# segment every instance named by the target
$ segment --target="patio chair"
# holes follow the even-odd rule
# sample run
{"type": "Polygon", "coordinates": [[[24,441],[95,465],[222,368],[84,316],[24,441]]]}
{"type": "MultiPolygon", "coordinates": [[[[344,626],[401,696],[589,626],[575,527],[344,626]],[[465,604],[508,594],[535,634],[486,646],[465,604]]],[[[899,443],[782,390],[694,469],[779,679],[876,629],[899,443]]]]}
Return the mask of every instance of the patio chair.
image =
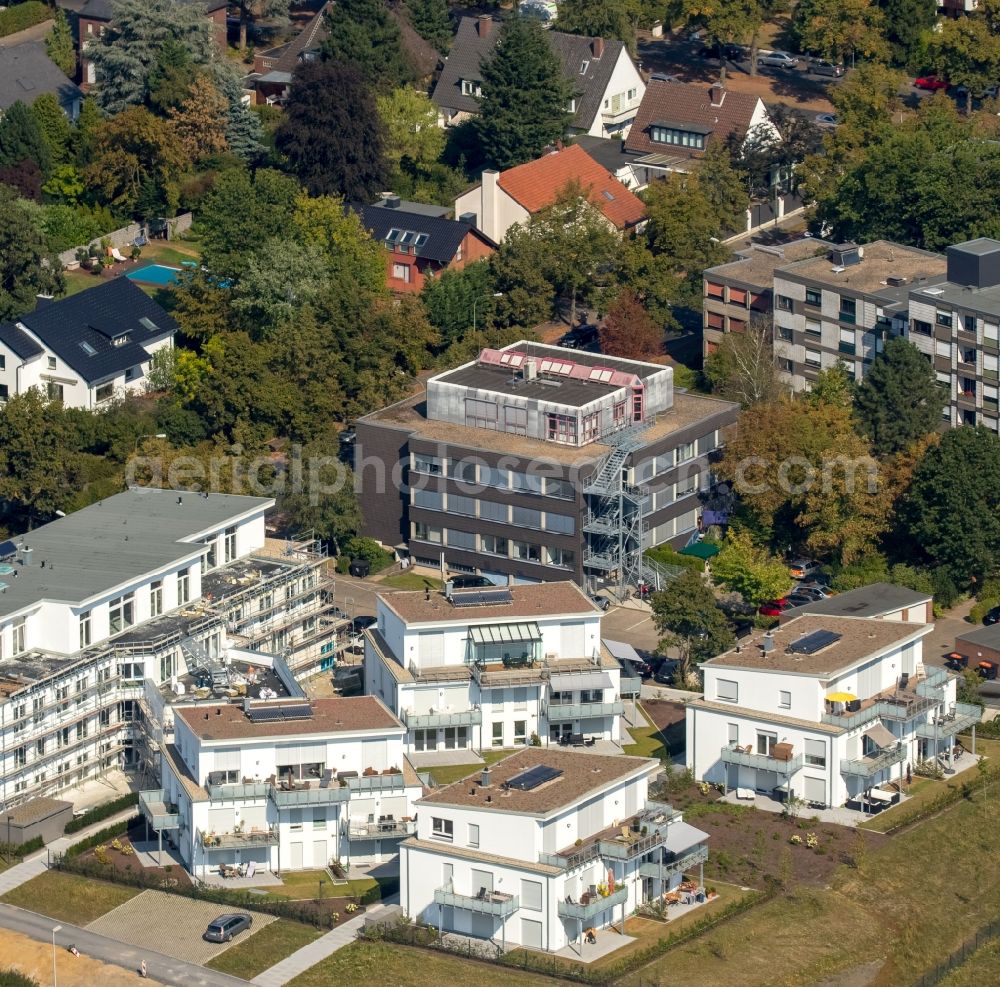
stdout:
{"type": "Polygon", "coordinates": [[[635,834],[633,834],[629,826],[620,826],[621,837],[624,842],[629,843],[633,842],[635,839],[635,834]]]}
{"type": "Polygon", "coordinates": [[[485,886],[482,886],[479,890],[476,896],[476,899],[481,901],[487,899],[487,890],[485,886]]]}
{"type": "Polygon", "coordinates": [[[587,737],[584,742],[586,746],[591,746],[589,747],[595,746],[597,740],[596,736],[587,737]]]}

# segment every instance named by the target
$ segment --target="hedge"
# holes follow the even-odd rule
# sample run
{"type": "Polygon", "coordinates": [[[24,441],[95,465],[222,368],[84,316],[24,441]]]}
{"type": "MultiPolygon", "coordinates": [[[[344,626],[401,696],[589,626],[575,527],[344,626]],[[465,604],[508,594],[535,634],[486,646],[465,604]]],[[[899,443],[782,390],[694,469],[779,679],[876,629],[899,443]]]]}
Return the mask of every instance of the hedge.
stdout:
{"type": "Polygon", "coordinates": [[[700,574],[705,572],[705,561],[695,556],[683,555],[668,545],[661,545],[654,548],[647,549],[643,555],[653,561],[661,564],[685,568],[700,574]]]}
{"type": "Polygon", "coordinates": [[[93,824],[134,806],[138,805],[138,793],[129,793],[117,799],[94,808],[75,818],[65,826],[64,833],[69,834],[82,830],[93,824]]]}
{"type": "Polygon", "coordinates": [[[107,827],[72,845],[65,852],[66,858],[73,858],[78,857],[90,849],[103,844],[126,833],[131,828],[140,822],[141,817],[136,815],[107,827]]]}
{"type": "Polygon", "coordinates": [[[0,854],[6,861],[15,858],[22,859],[32,853],[43,848],[45,844],[42,836],[37,836],[22,844],[16,844],[0,843],[0,854]]]}
{"type": "Polygon", "coordinates": [[[38,0],[28,0],[26,2],[10,7],[0,12],[0,37],[4,37],[42,23],[52,17],[52,12],[48,5],[38,0]]]}

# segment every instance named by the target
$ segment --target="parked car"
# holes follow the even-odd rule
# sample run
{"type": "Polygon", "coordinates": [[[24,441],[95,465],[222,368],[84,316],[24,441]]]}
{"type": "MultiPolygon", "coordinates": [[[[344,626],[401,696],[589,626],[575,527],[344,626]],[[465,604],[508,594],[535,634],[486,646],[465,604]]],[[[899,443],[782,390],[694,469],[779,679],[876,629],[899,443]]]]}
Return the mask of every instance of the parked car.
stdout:
{"type": "Polygon", "coordinates": [[[984,616],[983,621],[984,625],[992,625],[1000,623],[1000,606],[996,606],[989,610],[984,616]]]}
{"type": "Polygon", "coordinates": [[[833,128],[837,127],[839,123],[836,115],[831,113],[821,113],[816,115],[814,121],[817,125],[822,127],[833,128]]]}
{"type": "Polygon", "coordinates": [[[801,582],[796,586],[794,591],[798,593],[806,592],[813,596],[816,600],[826,599],[835,594],[825,581],[825,577],[814,577],[810,579],[801,582]]]}
{"type": "Polygon", "coordinates": [[[817,602],[814,598],[808,595],[796,592],[792,592],[786,599],[792,607],[796,607],[805,606],[817,602]]]}
{"type": "Polygon", "coordinates": [[[603,611],[607,611],[611,606],[611,601],[606,597],[591,594],[589,598],[593,604],[603,611]]]}
{"type": "Polygon", "coordinates": [[[757,63],[758,67],[762,67],[766,66],[787,69],[795,68],[799,62],[797,57],[786,52],[778,51],[758,52],[757,63]]]}
{"type": "Polygon", "coordinates": [[[457,590],[479,588],[489,588],[495,585],[486,577],[479,575],[467,575],[450,577],[452,588],[457,590]]]}
{"type": "Polygon", "coordinates": [[[935,92],[941,90],[947,90],[949,83],[935,75],[922,76],[915,79],[913,84],[916,88],[928,91],[935,92]]]}
{"type": "Polygon", "coordinates": [[[809,71],[814,74],[837,78],[843,76],[845,71],[844,65],[820,58],[810,60],[809,71]]]}
{"type": "Polygon", "coordinates": [[[807,600],[810,602],[818,602],[828,597],[828,593],[822,588],[810,585],[797,585],[791,593],[790,596],[807,600]]]}
{"type": "Polygon", "coordinates": [[[719,58],[720,56],[728,60],[736,62],[741,61],[746,57],[746,52],[744,48],[738,45],[732,44],[714,44],[703,46],[699,53],[700,57],[705,58],[719,58]]]}
{"type": "Polygon", "coordinates": [[[675,680],[676,663],[672,661],[666,660],[659,665],[654,671],[652,677],[654,682],[664,685],[673,685],[675,680]]]}
{"type": "Polygon", "coordinates": [[[760,615],[775,617],[779,616],[787,610],[792,608],[793,604],[787,598],[780,599],[766,602],[759,607],[758,611],[760,615]]]}
{"type": "Polygon", "coordinates": [[[373,616],[363,616],[354,618],[352,622],[351,633],[348,649],[355,652],[363,650],[363,634],[366,629],[377,623],[377,618],[373,616]]]}
{"type": "Polygon", "coordinates": [[[805,580],[813,577],[819,572],[821,567],[819,563],[814,560],[803,558],[795,558],[789,564],[789,573],[793,579],[800,580],[805,580]]]}
{"type": "Polygon", "coordinates": [[[251,915],[244,913],[229,913],[221,915],[209,924],[203,936],[206,941],[221,943],[230,942],[235,936],[251,927],[253,919],[251,915]]]}

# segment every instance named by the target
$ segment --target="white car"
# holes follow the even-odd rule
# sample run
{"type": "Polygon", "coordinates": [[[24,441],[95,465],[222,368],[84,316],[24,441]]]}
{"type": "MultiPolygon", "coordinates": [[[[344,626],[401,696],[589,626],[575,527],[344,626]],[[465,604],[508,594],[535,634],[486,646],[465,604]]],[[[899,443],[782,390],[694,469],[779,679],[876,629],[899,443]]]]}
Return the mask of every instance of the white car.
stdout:
{"type": "Polygon", "coordinates": [[[757,62],[758,67],[762,67],[766,66],[789,69],[796,67],[799,61],[797,57],[788,53],[779,51],[772,51],[758,53],[757,62]]]}

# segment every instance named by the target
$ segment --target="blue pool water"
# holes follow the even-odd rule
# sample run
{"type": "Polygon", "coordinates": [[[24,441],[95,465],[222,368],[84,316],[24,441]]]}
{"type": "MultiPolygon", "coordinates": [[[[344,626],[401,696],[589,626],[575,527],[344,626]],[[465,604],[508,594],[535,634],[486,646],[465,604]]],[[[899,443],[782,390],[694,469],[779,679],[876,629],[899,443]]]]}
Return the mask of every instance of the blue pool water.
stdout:
{"type": "Polygon", "coordinates": [[[167,285],[177,282],[181,269],[158,264],[153,264],[127,273],[125,276],[131,280],[150,284],[167,285]]]}

